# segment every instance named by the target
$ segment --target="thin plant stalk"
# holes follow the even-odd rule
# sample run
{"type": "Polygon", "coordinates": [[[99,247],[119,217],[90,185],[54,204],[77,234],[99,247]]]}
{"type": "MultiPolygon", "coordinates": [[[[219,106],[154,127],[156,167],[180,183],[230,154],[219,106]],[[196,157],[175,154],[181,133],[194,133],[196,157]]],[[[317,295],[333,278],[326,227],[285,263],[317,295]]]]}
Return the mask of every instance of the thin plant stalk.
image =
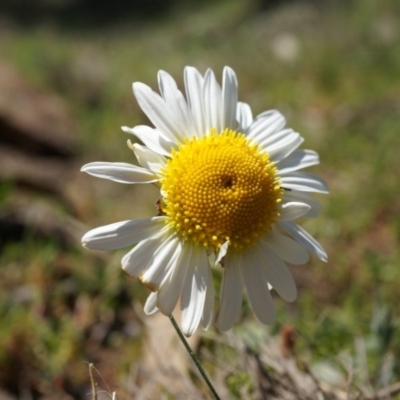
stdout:
{"type": "Polygon", "coordinates": [[[213,395],[216,400],[220,400],[220,398],[214,387],[211,382],[200,363],[199,359],[197,357],[191,348],[183,334],[180,329],[174,318],[171,313],[169,317],[173,326],[175,329],[178,335],[189,355],[192,359],[201,375],[209,388],[213,395]]]}

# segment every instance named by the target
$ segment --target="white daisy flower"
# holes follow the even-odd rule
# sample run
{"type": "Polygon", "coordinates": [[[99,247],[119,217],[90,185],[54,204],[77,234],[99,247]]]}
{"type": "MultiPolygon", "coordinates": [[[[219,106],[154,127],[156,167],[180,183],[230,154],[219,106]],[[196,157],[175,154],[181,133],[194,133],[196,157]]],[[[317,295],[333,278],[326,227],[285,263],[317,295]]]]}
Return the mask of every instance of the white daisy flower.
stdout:
{"type": "Polygon", "coordinates": [[[320,209],[319,202],[310,196],[310,192],[327,193],[327,187],[320,178],[300,170],[319,163],[318,154],[311,150],[298,150],[304,139],[296,132],[285,126],[286,120],[277,110],[266,111],[254,118],[249,105],[238,101],[238,87],[235,73],[230,67],[224,67],[222,87],[218,84],[213,71],[208,70],[203,77],[194,67],[186,67],[184,73],[186,97],[179,90],[173,78],[163,70],[157,74],[161,96],[142,83],[133,83],[133,92],[141,108],[155,127],[141,125],[121,130],[136,136],[144,145],[128,143],[141,167],[125,163],[96,162],[85,165],[82,170],[94,176],[128,184],[157,184],[160,188],[161,198],[158,203],[159,213],[155,217],[119,222],[89,231],[82,240],[84,246],[91,249],[113,250],[136,244],[122,259],[122,268],[128,275],[140,279],[152,292],[143,308],[148,315],[158,311],[170,316],[180,299],[182,332],[188,337],[200,326],[207,329],[213,321],[214,289],[210,263],[223,267],[221,302],[217,323],[219,330],[228,331],[239,317],[244,287],[256,317],[263,323],[270,324],[274,319],[274,308],[270,292],[272,286],[284,300],[293,301],[297,295],[295,283],[286,264],[304,264],[309,260],[309,251],[325,262],[328,258],[322,247],[304,230],[293,221],[300,217],[316,217],[320,209]]]}

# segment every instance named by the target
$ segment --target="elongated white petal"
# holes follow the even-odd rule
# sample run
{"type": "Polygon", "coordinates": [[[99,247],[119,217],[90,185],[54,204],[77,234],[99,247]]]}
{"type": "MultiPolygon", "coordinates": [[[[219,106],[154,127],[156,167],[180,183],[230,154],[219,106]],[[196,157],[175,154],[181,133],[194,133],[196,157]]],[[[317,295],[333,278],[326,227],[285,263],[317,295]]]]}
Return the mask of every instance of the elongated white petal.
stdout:
{"type": "Polygon", "coordinates": [[[191,67],[186,67],[184,71],[184,75],[186,94],[187,101],[190,108],[197,135],[199,137],[200,137],[207,133],[206,130],[206,124],[204,114],[203,86],[203,78],[200,74],[195,68],[191,67]]]}
{"type": "Polygon", "coordinates": [[[214,306],[215,292],[213,278],[211,269],[209,269],[208,274],[206,289],[206,295],[202,317],[200,322],[202,327],[206,330],[210,327],[213,321],[214,315],[214,306]]]}
{"type": "Polygon", "coordinates": [[[232,255],[229,252],[225,260],[224,272],[221,287],[221,304],[219,312],[217,325],[219,330],[223,332],[230,330],[238,318],[240,313],[243,295],[243,285],[240,270],[240,264],[242,260],[240,256],[232,255]]]}
{"type": "Polygon", "coordinates": [[[282,221],[292,220],[300,217],[304,215],[310,210],[310,206],[304,203],[296,202],[289,202],[291,203],[286,203],[282,204],[282,207],[281,207],[279,220],[282,221]]]}
{"type": "Polygon", "coordinates": [[[190,138],[196,133],[195,128],[193,122],[192,115],[189,111],[189,108],[183,95],[178,89],[175,81],[167,72],[163,71],[159,71],[158,76],[158,80],[160,91],[164,99],[168,105],[171,111],[175,118],[180,131],[186,136],[190,138]]]}
{"type": "Polygon", "coordinates": [[[293,190],[286,190],[282,197],[282,203],[291,202],[299,202],[307,204],[310,206],[310,210],[303,216],[307,217],[317,217],[321,209],[321,203],[316,199],[312,197],[309,193],[305,192],[301,192],[293,190]]]}
{"type": "Polygon", "coordinates": [[[95,250],[113,250],[129,246],[151,237],[156,234],[165,227],[165,217],[153,217],[154,218],[124,221],[96,228],[88,232],[83,236],[82,241],[83,246],[95,250]]]}
{"type": "Polygon", "coordinates": [[[152,259],[152,255],[161,245],[163,241],[161,237],[163,235],[157,235],[150,239],[144,240],[140,242],[130,251],[122,258],[121,263],[122,268],[124,272],[128,275],[133,278],[138,278],[142,272],[151,261],[152,259]]]}
{"type": "Polygon", "coordinates": [[[124,272],[132,278],[137,278],[145,267],[150,262],[150,258],[149,254],[157,250],[161,242],[148,239],[140,242],[130,251],[123,256],[121,261],[121,265],[124,272]]]}
{"type": "Polygon", "coordinates": [[[217,129],[216,130],[219,134],[223,128],[222,123],[222,91],[216,80],[215,76],[212,70],[208,69],[205,75],[204,82],[204,106],[206,127],[206,134],[213,128],[217,129]]]}
{"type": "Polygon", "coordinates": [[[160,312],[159,311],[156,305],[157,296],[157,292],[152,292],[148,297],[144,306],[144,313],[147,315],[152,315],[158,312],[160,312]]]}
{"type": "Polygon", "coordinates": [[[190,261],[191,267],[191,271],[188,271],[182,293],[181,306],[182,332],[189,338],[195,331],[197,329],[203,315],[204,305],[206,296],[209,268],[205,249],[195,246],[193,250],[192,257],[190,261]]]}
{"type": "Polygon", "coordinates": [[[267,280],[264,273],[262,271],[262,267],[261,263],[253,251],[248,251],[243,256],[243,262],[240,268],[243,280],[251,306],[257,318],[264,324],[271,324],[275,318],[275,311],[267,280]]]}
{"type": "Polygon", "coordinates": [[[320,178],[312,174],[301,172],[293,172],[289,174],[282,176],[281,181],[282,182],[281,186],[286,189],[296,190],[301,191],[308,192],[327,193],[329,192],[325,182],[320,178]]]}
{"type": "Polygon", "coordinates": [[[133,135],[143,142],[144,145],[154,152],[161,155],[169,157],[171,156],[171,149],[177,148],[176,143],[172,142],[167,136],[157,129],[152,128],[144,125],[139,125],[131,128],[124,126],[121,129],[125,132],[133,135]]]}
{"type": "Polygon", "coordinates": [[[309,253],[303,246],[299,245],[296,241],[289,237],[273,231],[272,230],[267,237],[263,238],[262,243],[267,246],[278,256],[283,260],[291,264],[296,265],[301,265],[306,263],[309,259],[309,253]]]}
{"type": "Polygon", "coordinates": [[[157,301],[157,306],[163,314],[169,316],[174,309],[182,293],[183,287],[189,266],[187,261],[191,259],[193,245],[187,244],[182,246],[182,250],[177,259],[175,265],[165,281],[163,281],[158,292],[157,301]]]}
{"type": "Polygon", "coordinates": [[[218,264],[227,253],[229,245],[229,243],[227,240],[220,248],[218,252],[217,256],[215,260],[215,264],[218,264]]]}
{"type": "Polygon", "coordinates": [[[285,135],[281,140],[280,140],[264,148],[265,150],[270,156],[271,161],[273,161],[277,163],[283,159],[288,156],[302,144],[304,140],[298,133],[293,131],[285,135]]]}
{"type": "Polygon", "coordinates": [[[161,131],[173,142],[183,140],[184,132],[180,131],[180,129],[183,124],[180,118],[180,116],[173,112],[163,98],[146,85],[136,81],[133,85],[133,91],[140,107],[157,129],[161,131]]]}
{"type": "Polygon", "coordinates": [[[316,165],[319,163],[319,158],[318,154],[314,151],[310,150],[296,150],[286,158],[282,160],[276,165],[278,169],[281,176],[294,171],[316,165]]]}
{"type": "Polygon", "coordinates": [[[250,125],[253,121],[253,117],[252,112],[250,106],[246,103],[242,102],[238,102],[237,107],[237,109],[236,118],[239,124],[239,130],[242,132],[247,132],[247,130],[250,125]]]}
{"type": "Polygon", "coordinates": [[[261,143],[269,137],[274,133],[280,130],[284,127],[286,123],[285,119],[281,113],[275,110],[270,110],[256,117],[256,118],[248,128],[247,133],[248,138],[253,140],[259,143],[261,143]]]}
{"type": "Polygon", "coordinates": [[[153,172],[155,174],[160,174],[161,170],[166,166],[166,160],[164,156],[160,155],[145,147],[136,143],[131,145],[131,147],[135,154],[139,163],[139,164],[153,172]]]}
{"type": "Polygon", "coordinates": [[[236,120],[236,114],[238,95],[238,85],[236,75],[234,71],[230,67],[225,67],[223,71],[222,97],[223,103],[222,128],[230,128],[234,130],[236,129],[238,124],[236,120]]]}
{"type": "Polygon", "coordinates": [[[278,224],[300,244],[308,250],[317,256],[321,260],[326,262],[328,258],[326,252],[322,247],[311,235],[298,225],[292,222],[288,221],[282,222],[278,221],[278,224]]]}
{"type": "Polygon", "coordinates": [[[80,170],[93,176],[114,181],[119,183],[134,184],[149,183],[158,181],[158,177],[152,172],[147,169],[136,166],[131,164],[118,162],[94,162],[84,165],[80,170]]]}
{"type": "Polygon", "coordinates": [[[256,250],[256,255],[264,271],[267,280],[282,298],[287,301],[291,302],[295,300],[297,296],[297,292],[296,285],[293,278],[284,261],[275,254],[266,246],[264,241],[260,241],[260,243],[256,250]]]}
{"type": "Polygon", "coordinates": [[[267,149],[271,146],[276,145],[274,144],[279,143],[286,138],[287,138],[287,136],[295,134],[297,138],[297,134],[292,129],[288,128],[289,129],[285,129],[274,132],[269,135],[264,137],[264,139],[258,142],[259,146],[265,149],[267,149]]]}
{"type": "Polygon", "coordinates": [[[139,277],[142,282],[151,290],[158,290],[162,282],[168,275],[174,266],[177,259],[181,251],[181,247],[179,239],[175,236],[171,236],[161,244],[157,251],[153,254],[150,262],[147,266],[141,273],[139,277]]]}
{"type": "MultiPolygon", "coordinates": [[[[273,112],[274,113],[279,113],[279,114],[281,113],[277,110],[268,110],[264,111],[257,115],[255,119],[260,119],[271,116],[273,112]]],[[[286,119],[285,122],[286,124],[286,119]]]]}

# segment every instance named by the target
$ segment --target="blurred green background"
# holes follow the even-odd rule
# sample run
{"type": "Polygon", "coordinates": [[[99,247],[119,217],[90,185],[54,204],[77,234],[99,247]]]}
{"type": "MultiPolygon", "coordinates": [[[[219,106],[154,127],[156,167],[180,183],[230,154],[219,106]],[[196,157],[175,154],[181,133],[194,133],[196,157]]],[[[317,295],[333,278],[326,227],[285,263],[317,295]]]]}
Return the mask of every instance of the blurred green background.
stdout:
{"type": "MultiPolygon", "coordinates": [[[[155,214],[156,188],[123,185],[92,178],[79,172],[80,166],[93,160],[135,162],[125,142],[129,137],[118,128],[148,123],[132,95],[131,82],[141,81],[156,89],[158,69],[167,70],[183,88],[183,66],[193,65],[203,73],[210,66],[220,79],[223,66],[230,65],[238,74],[240,99],[250,104],[255,114],[275,107],[287,117],[288,125],[302,134],[306,140],[303,147],[318,150],[322,164],[312,170],[328,182],[331,194],[319,197],[324,206],[320,218],[304,221],[303,226],[322,243],[330,257],[327,265],[314,258],[308,265],[292,268],[299,288],[299,299],[291,305],[276,299],[278,321],[271,327],[250,324],[254,318],[246,305],[236,328],[239,332],[247,327],[276,335],[282,326],[293,325],[297,331],[296,358],[324,378],[337,374],[337,386],[345,386],[351,369],[354,387],[381,388],[400,380],[400,256],[399,252],[400,222],[399,158],[400,144],[400,3],[396,0],[300,1],[257,1],[245,0],[195,1],[169,0],[118,2],[82,0],[32,1],[4,0],[0,6],[0,392],[12,399],[86,399],[90,390],[87,362],[94,362],[109,386],[123,398],[130,398],[125,382],[132,366],[141,362],[146,327],[137,311],[147,296],[147,289],[125,277],[118,266],[124,250],[111,253],[93,253],[80,248],[80,235],[95,226],[155,214]]],[[[200,338],[205,347],[219,345],[200,338]]],[[[215,332],[221,342],[225,336],[215,332]]]]}

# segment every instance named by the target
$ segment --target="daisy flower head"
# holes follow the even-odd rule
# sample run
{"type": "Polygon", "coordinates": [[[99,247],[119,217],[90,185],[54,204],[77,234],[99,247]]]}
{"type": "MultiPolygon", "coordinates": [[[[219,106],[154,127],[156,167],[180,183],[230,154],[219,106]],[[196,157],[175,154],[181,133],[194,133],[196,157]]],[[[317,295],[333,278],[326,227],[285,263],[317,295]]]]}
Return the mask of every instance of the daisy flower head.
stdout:
{"type": "Polygon", "coordinates": [[[254,117],[248,104],[238,101],[238,86],[235,72],[230,67],[224,67],[221,87],[218,83],[212,70],[208,70],[203,77],[193,66],[184,69],[185,96],[178,88],[173,78],[163,70],[158,73],[159,94],[143,83],[133,83],[133,91],[139,105],[155,127],[141,125],[121,128],[144,144],[127,142],[141,166],[126,163],[94,162],[81,167],[88,174],[126,184],[155,184],[161,189],[157,215],[149,218],[119,222],[89,231],[82,239],[84,246],[91,249],[113,250],[136,244],[122,259],[122,268],[129,275],[139,279],[152,291],[143,309],[148,315],[160,311],[168,317],[180,301],[182,331],[188,337],[200,326],[206,329],[212,324],[214,317],[214,289],[211,265],[223,269],[217,326],[220,331],[228,331],[238,319],[245,290],[256,317],[263,323],[271,323],[274,319],[274,308],[270,292],[271,286],[284,300],[293,301],[297,295],[295,283],[286,264],[305,264],[309,258],[309,251],[325,262],[328,257],[319,243],[294,221],[300,217],[316,217],[321,206],[309,193],[327,193],[327,188],[322,179],[300,170],[320,163],[317,153],[311,150],[298,149],[304,140],[297,132],[285,127],[286,121],[282,114],[275,110],[266,111],[254,117]]]}

